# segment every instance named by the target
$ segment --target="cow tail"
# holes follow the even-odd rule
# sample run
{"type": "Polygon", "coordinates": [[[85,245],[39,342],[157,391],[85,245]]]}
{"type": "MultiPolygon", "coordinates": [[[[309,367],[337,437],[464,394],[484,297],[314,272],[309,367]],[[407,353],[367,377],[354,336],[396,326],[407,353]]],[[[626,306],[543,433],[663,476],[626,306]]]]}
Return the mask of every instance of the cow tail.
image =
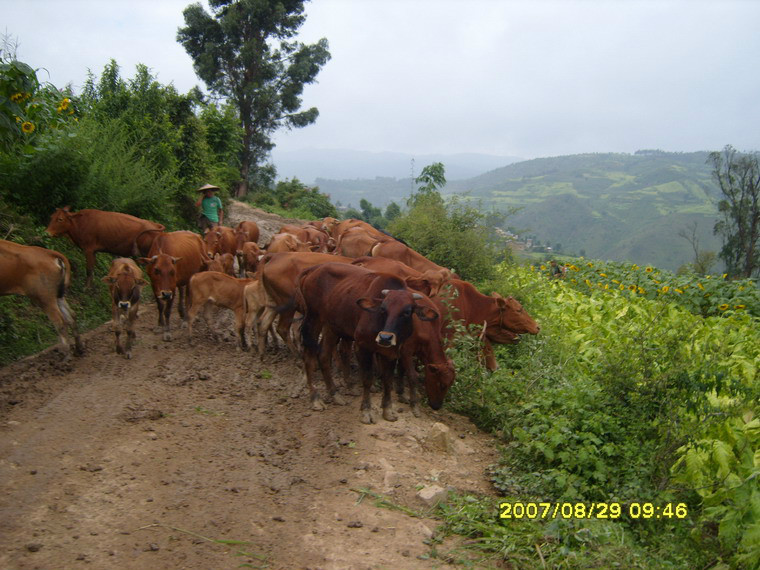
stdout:
{"type": "Polygon", "coordinates": [[[56,302],[61,312],[65,322],[69,325],[75,325],[75,320],[68,304],[65,299],[65,295],[70,285],[70,270],[68,262],[65,258],[56,256],[55,261],[59,268],[59,280],[57,290],[57,297],[56,302]]]}

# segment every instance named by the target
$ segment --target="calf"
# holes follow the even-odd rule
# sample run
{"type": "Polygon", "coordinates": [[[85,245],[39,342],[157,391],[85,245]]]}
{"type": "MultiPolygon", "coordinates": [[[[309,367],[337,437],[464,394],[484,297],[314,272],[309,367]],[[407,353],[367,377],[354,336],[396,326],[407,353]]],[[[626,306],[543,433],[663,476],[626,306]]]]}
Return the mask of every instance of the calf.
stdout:
{"type": "Polygon", "coordinates": [[[208,271],[193,275],[189,281],[188,294],[190,301],[190,306],[188,310],[188,336],[192,345],[192,326],[200,310],[204,308],[204,318],[209,325],[208,309],[211,304],[233,310],[235,317],[235,329],[239,337],[239,347],[244,350],[248,350],[245,334],[246,311],[244,293],[245,287],[257,280],[248,278],[240,279],[214,271],[208,271]]]}
{"type": "MultiPolygon", "coordinates": [[[[260,231],[257,222],[249,221],[241,221],[234,230],[236,245],[236,250],[235,254],[237,258],[240,277],[245,275],[246,268],[245,268],[246,244],[254,244],[258,249],[258,242],[260,231]]],[[[247,270],[254,271],[252,269],[247,270]]]]}
{"type": "Polygon", "coordinates": [[[319,246],[314,246],[309,243],[300,240],[291,234],[287,233],[280,233],[273,236],[266,249],[268,253],[299,252],[311,252],[316,250],[319,246]]]}
{"type": "Polygon", "coordinates": [[[203,240],[206,245],[207,256],[212,258],[215,254],[219,253],[223,254],[228,253],[234,256],[237,250],[237,241],[234,229],[224,226],[218,226],[205,229],[203,240]]]}
{"type": "Polygon", "coordinates": [[[74,352],[78,355],[83,354],[83,348],[74,314],[66,301],[64,296],[70,284],[70,265],[68,259],[61,253],[34,246],[27,246],[0,239],[0,295],[14,294],[28,297],[31,302],[43,310],[55,328],[60,340],[61,351],[66,360],[69,356],[69,342],[66,335],[67,327],[71,329],[75,345],[74,352]]]}
{"type": "MultiPolygon", "coordinates": [[[[417,344],[425,341],[415,330],[415,320],[432,321],[438,318],[438,313],[428,304],[417,304],[424,296],[409,290],[402,279],[392,275],[373,272],[360,267],[344,264],[327,263],[304,270],[299,276],[296,291],[296,308],[305,315],[302,327],[303,357],[313,410],[322,410],[324,406],[314,385],[313,377],[318,363],[326,385],[328,399],[334,399],[340,403],[332,377],[332,355],[339,340],[354,341],[362,375],[363,393],[361,408],[361,422],[374,423],[370,400],[371,376],[373,356],[378,355],[383,383],[382,416],[390,422],[397,419],[391,405],[390,370],[394,361],[406,354],[425,355],[417,344]]],[[[430,398],[431,406],[440,406],[443,398],[434,394],[430,398]]],[[[435,338],[435,328],[428,331],[435,338]]]]}
{"type": "Polygon", "coordinates": [[[143,272],[134,261],[128,258],[116,258],[112,263],[108,275],[101,280],[109,286],[112,305],[112,328],[115,338],[115,349],[118,354],[124,354],[127,359],[132,358],[132,345],[135,338],[134,324],[137,318],[142,287],[147,283],[143,278],[143,272]],[[122,330],[126,331],[126,342],[124,347],[121,343],[120,338],[122,330]]]}
{"type": "Polygon", "coordinates": [[[259,261],[263,254],[262,251],[256,243],[251,242],[247,242],[243,244],[239,261],[240,276],[242,277],[248,273],[254,273],[258,270],[259,261]]]}
{"type": "Polygon", "coordinates": [[[226,253],[223,254],[217,253],[208,261],[204,261],[204,267],[206,271],[215,271],[227,274],[233,276],[235,275],[234,268],[234,262],[235,260],[232,254],[226,253]]]}

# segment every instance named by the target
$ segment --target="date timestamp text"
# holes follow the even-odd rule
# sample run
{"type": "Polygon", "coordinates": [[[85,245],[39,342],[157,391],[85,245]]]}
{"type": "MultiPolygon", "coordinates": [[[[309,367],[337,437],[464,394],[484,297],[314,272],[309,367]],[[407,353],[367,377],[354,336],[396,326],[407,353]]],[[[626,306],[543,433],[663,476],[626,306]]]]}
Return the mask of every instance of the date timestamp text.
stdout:
{"type": "Polygon", "coordinates": [[[684,503],[666,503],[658,505],[648,502],[638,502],[624,503],[612,502],[608,503],[560,502],[525,502],[514,501],[499,503],[499,519],[617,519],[621,518],[640,519],[685,519],[688,515],[688,506],[684,503]]]}

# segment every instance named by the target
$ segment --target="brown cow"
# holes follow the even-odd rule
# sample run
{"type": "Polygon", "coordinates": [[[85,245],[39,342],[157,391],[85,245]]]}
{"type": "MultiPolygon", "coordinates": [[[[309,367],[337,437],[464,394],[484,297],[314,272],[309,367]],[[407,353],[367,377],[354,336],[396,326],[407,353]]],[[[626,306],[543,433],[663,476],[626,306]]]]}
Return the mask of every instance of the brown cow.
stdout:
{"type": "MultiPolygon", "coordinates": [[[[341,402],[332,379],[332,355],[339,340],[353,341],[357,349],[357,356],[362,374],[363,392],[361,407],[361,419],[363,423],[374,423],[370,400],[372,362],[374,355],[379,356],[384,391],[382,400],[383,416],[387,421],[395,421],[397,417],[391,406],[391,387],[389,372],[395,360],[416,354],[422,357],[443,356],[438,326],[426,330],[428,338],[415,332],[420,322],[436,320],[439,316],[430,303],[424,296],[408,289],[403,280],[393,275],[372,272],[361,267],[339,263],[327,263],[304,270],[299,276],[296,291],[296,308],[304,314],[302,329],[304,363],[313,410],[325,409],[313,382],[315,370],[318,362],[326,385],[328,398],[341,402]],[[425,341],[438,344],[438,350],[431,353],[422,350],[419,344],[425,341]]],[[[437,363],[426,371],[426,386],[431,407],[438,409],[442,404],[445,393],[453,379],[453,366],[443,357],[443,362],[437,363]],[[441,364],[447,373],[438,375],[441,364]]]]}
{"type": "MultiPolygon", "coordinates": [[[[238,261],[239,275],[243,277],[246,271],[255,271],[255,269],[246,268],[245,257],[246,259],[245,245],[252,242],[258,250],[258,240],[260,235],[260,231],[257,223],[252,221],[241,221],[236,227],[234,231],[236,242],[236,249],[235,254],[238,261]]],[[[250,247],[247,249],[250,251],[250,247]]]]}
{"type": "Polygon", "coordinates": [[[74,314],[63,296],[70,284],[70,265],[68,259],[61,253],[34,246],[27,246],[0,239],[0,295],[9,295],[13,294],[26,296],[47,315],[59,335],[61,350],[66,360],[69,356],[69,342],[66,336],[67,327],[71,328],[75,344],[74,351],[78,356],[84,352],[74,314]]]}
{"type": "MultiPolygon", "coordinates": [[[[509,297],[505,298],[496,293],[489,296],[482,294],[471,283],[455,279],[450,279],[447,286],[443,287],[439,297],[434,298],[434,302],[444,316],[446,324],[452,320],[462,320],[467,327],[472,324],[481,325],[485,324],[484,345],[484,354],[487,368],[494,371],[498,366],[494,357],[491,342],[499,344],[513,344],[519,342],[521,334],[538,334],[540,327],[515,298],[509,297]],[[451,304],[451,311],[446,307],[446,303],[451,304]]],[[[444,333],[450,338],[454,332],[447,326],[444,333]]]]}
{"type": "Polygon", "coordinates": [[[412,268],[401,262],[387,258],[379,257],[363,256],[355,259],[352,264],[364,267],[376,272],[389,273],[399,276],[404,279],[409,287],[418,291],[430,297],[436,296],[443,284],[447,282],[452,276],[451,272],[447,269],[433,270],[430,269],[422,272],[412,268]]]}
{"type": "Polygon", "coordinates": [[[345,257],[322,253],[308,252],[282,252],[284,253],[266,254],[261,261],[260,276],[267,295],[267,308],[259,321],[258,328],[259,353],[263,359],[264,355],[266,333],[279,313],[279,320],[277,331],[293,352],[297,352],[295,345],[290,338],[290,329],[295,313],[294,301],[296,280],[300,272],[305,269],[321,263],[334,262],[350,263],[353,259],[345,257]]]}
{"type": "Polygon", "coordinates": [[[235,231],[231,228],[226,226],[214,226],[216,227],[206,229],[204,233],[203,240],[206,246],[207,255],[211,258],[218,253],[229,253],[234,256],[237,250],[237,239],[235,235],[235,231]]]}
{"type": "Polygon", "coordinates": [[[147,255],[154,239],[164,229],[163,225],[118,212],[103,211],[94,209],[84,209],[72,214],[68,207],[57,209],[52,215],[46,232],[53,237],[66,236],[76,245],[84,251],[86,259],[86,285],[91,286],[96,252],[105,252],[120,256],[147,255]]]}
{"type": "Polygon", "coordinates": [[[248,273],[254,273],[257,271],[260,258],[263,256],[263,252],[255,242],[245,242],[243,245],[239,262],[240,274],[242,276],[248,273]]]}
{"type": "Polygon", "coordinates": [[[399,261],[421,272],[428,270],[446,270],[446,268],[436,264],[428,259],[424,256],[413,249],[396,240],[388,240],[376,244],[373,248],[370,255],[374,257],[383,257],[399,261]]]}
{"type": "Polygon", "coordinates": [[[124,354],[128,360],[132,357],[132,345],[135,338],[134,324],[138,316],[139,304],[142,288],[147,283],[143,278],[143,272],[134,261],[128,258],[116,258],[112,263],[108,275],[102,279],[109,287],[112,304],[112,328],[115,338],[115,349],[118,354],[124,354]],[[126,343],[123,347],[119,338],[123,328],[126,332],[126,343]]]}
{"type": "Polygon", "coordinates": [[[275,234],[267,246],[267,252],[272,253],[295,252],[308,252],[315,251],[318,247],[305,242],[303,242],[291,234],[287,233],[282,233],[280,234],[275,234]]]}
{"type": "Polygon", "coordinates": [[[211,260],[204,261],[204,270],[209,271],[215,271],[227,274],[233,276],[235,275],[234,268],[234,257],[229,253],[223,253],[225,254],[216,253],[211,260]]]}
{"type": "Polygon", "coordinates": [[[351,218],[349,219],[343,220],[332,226],[330,232],[332,236],[336,241],[339,240],[342,235],[350,229],[357,227],[364,229],[366,233],[379,239],[388,238],[389,236],[368,223],[362,220],[351,218]]]}
{"type": "Polygon", "coordinates": [[[140,258],[139,262],[146,265],[146,271],[150,278],[153,291],[156,299],[159,317],[158,326],[163,329],[163,340],[171,341],[170,317],[176,289],[179,289],[179,299],[178,310],[182,319],[186,318],[185,307],[185,295],[187,286],[192,275],[203,270],[205,263],[210,260],[206,255],[204,243],[197,234],[187,231],[178,231],[159,235],[155,240],[147,258],[140,258]]]}
{"type": "Polygon", "coordinates": [[[368,232],[364,228],[356,226],[351,228],[346,231],[339,237],[335,250],[337,254],[357,258],[355,257],[369,256],[374,246],[381,242],[393,239],[387,236],[382,238],[368,232]]]}
{"type": "Polygon", "coordinates": [[[211,328],[211,322],[209,315],[210,304],[227,308],[233,311],[235,315],[235,327],[239,337],[239,348],[247,351],[248,347],[245,336],[246,311],[245,307],[244,288],[256,280],[247,278],[239,279],[229,275],[215,271],[206,271],[192,276],[189,282],[188,293],[190,304],[188,311],[188,336],[192,345],[192,326],[200,310],[204,308],[204,318],[211,328]]]}
{"type": "Polygon", "coordinates": [[[278,234],[289,234],[295,237],[301,242],[311,246],[309,250],[314,252],[327,253],[335,248],[335,241],[325,232],[313,226],[309,225],[299,226],[291,224],[286,224],[280,227],[278,234]]]}

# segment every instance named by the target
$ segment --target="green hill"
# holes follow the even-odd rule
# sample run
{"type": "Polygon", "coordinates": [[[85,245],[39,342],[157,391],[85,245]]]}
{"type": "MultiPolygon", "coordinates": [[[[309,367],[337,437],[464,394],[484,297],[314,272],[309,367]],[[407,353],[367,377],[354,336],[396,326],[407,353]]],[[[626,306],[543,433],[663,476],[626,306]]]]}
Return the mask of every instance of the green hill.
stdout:
{"type": "Polygon", "coordinates": [[[676,234],[696,221],[701,249],[719,250],[721,242],[711,233],[717,211],[716,204],[719,192],[711,177],[711,168],[706,163],[708,152],[670,153],[659,151],[639,151],[634,154],[588,154],[536,159],[513,164],[465,181],[451,182],[444,191],[448,193],[467,193],[471,199],[480,201],[483,207],[504,210],[515,206],[523,208],[518,214],[509,218],[507,223],[527,235],[533,235],[544,244],[561,244],[563,251],[577,254],[584,250],[588,257],[649,263],[673,270],[693,257],[691,246],[676,234]]]}

